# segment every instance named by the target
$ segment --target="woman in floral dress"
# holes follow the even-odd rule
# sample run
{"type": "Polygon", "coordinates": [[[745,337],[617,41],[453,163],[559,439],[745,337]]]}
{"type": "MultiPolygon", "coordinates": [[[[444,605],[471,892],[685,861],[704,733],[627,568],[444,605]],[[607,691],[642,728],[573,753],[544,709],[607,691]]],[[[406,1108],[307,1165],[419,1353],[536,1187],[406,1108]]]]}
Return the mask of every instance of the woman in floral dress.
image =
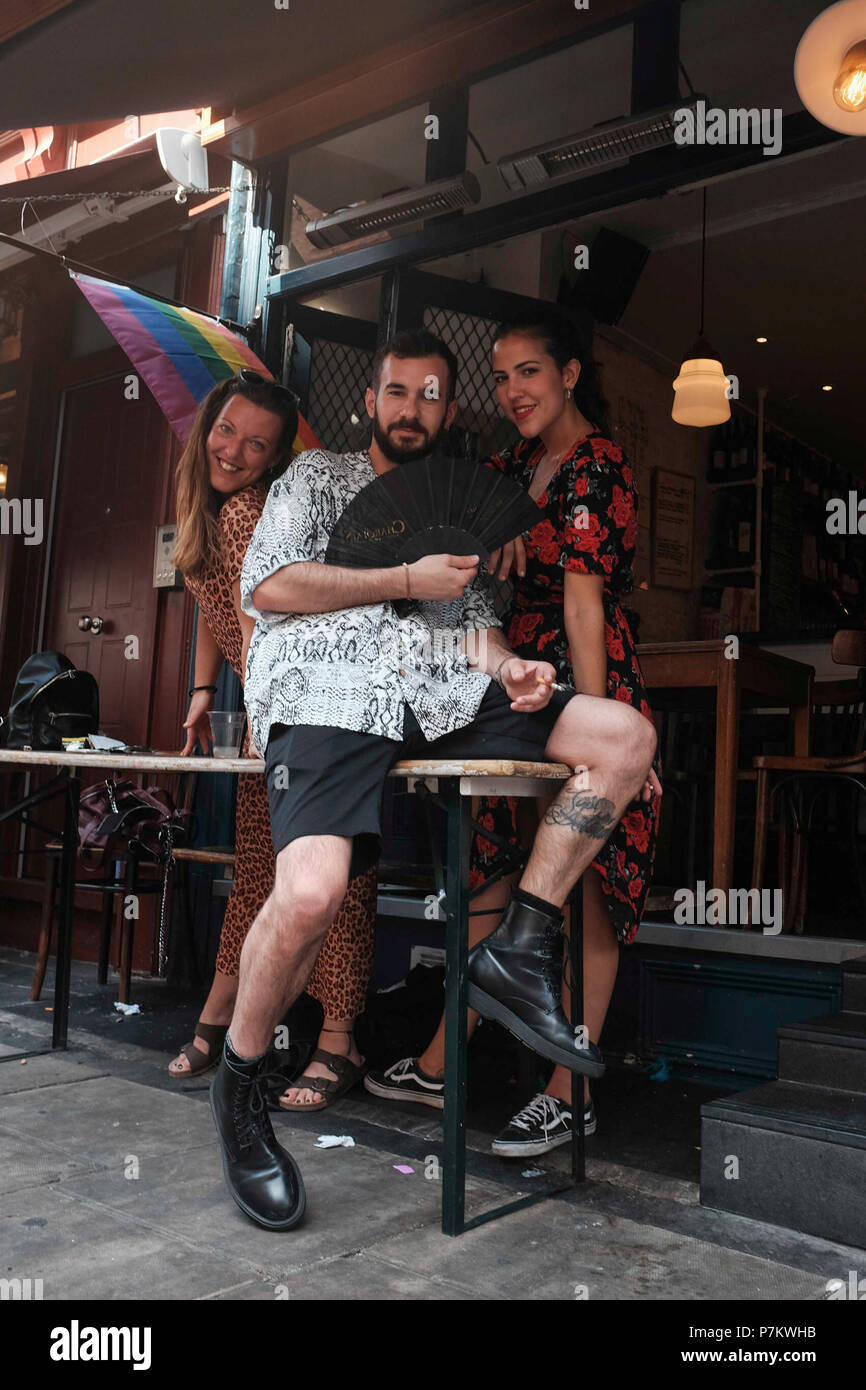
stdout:
{"type": "MultiPolygon", "coordinates": [[[[622,598],[632,590],[638,503],[632,471],[622,451],[605,433],[605,406],[596,385],[594,365],[574,340],[574,330],[564,316],[542,311],[536,318],[498,328],[493,349],[493,370],[499,407],[520,432],[519,442],[490,461],[525,486],[544,516],[508,554],[491,558],[490,568],[503,578],[516,563],[511,606],[502,623],[517,656],[550,661],[560,681],[581,693],[622,700],[652,718],[622,598]]],[[[629,808],[584,877],[584,1020],[591,1040],[597,1044],[615,983],[620,947],[634,941],[650,885],[661,794],[656,765],[646,788],[629,808]]],[[[470,945],[490,931],[507,898],[521,855],[517,800],[493,797],[482,800],[478,820],[495,839],[477,835],[474,843],[470,884],[479,891],[472,906],[492,916],[470,918],[470,945]]],[[[525,1157],[543,1153],[571,1138],[571,1072],[556,1066],[546,1089],[517,1114],[492,1146],[504,1156],[525,1157]]],[[[440,1082],[444,1069],[444,1026],[418,1059],[403,1059],[383,1074],[372,1073],[364,1083],[375,1093],[436,1104],[431,1084],[440,1082]]],[[[587,1133],[596,1126],[587,1082],[585,1092],[587,1133]]]]}

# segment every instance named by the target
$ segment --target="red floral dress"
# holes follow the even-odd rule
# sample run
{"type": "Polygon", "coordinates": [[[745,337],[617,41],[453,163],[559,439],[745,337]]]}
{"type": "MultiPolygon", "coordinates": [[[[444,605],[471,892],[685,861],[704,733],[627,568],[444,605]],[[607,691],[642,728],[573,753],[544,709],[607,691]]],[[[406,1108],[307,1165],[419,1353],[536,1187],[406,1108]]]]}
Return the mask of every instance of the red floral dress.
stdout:
{"type": "MultiPolygon", "coordinates": [[[[572,687],[574,680],[564,622],[564,571],[602,575],[607,657],[607,695],[636,707],[648,720],[652,718],[630,628],[619,600],[633,589],[633,564],[637,527],[637,498],[632,471],[620,448],[596,430],[576,444],[557,469],[546,491],[536,499],[545,516],[524,539],[526,543],[526,575],[517,585],[503,624],[510,645],[519,657],[549,661],[557,670],[557,680],[572,687]]],[[[634,800],[593,863],[609,902],[618,939],[626,945],[635,938],[650,884],[659,813],[658,797],[649,802],[634,800]]],[[[514,865],[520,843],[516,826],[516,799],[487,797],[481,804],[478,821],[510,846],[509,851],[477,834],[473,843],[470,883],[473,888],[514,865]]],[[[540,440],[523,441],[489,460],[529,490],[534,468],[546,453],[540,440]]]]}

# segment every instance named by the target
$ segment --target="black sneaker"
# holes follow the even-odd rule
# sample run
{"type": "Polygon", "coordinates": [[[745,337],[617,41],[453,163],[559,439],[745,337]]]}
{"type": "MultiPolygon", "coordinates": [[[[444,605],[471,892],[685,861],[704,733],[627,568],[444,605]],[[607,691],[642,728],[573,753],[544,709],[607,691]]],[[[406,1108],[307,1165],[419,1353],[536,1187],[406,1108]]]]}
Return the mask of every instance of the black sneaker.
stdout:
{"type": "MultiPolygon", "coordinates": [[[[491,1144],[492,1152],[502,1157],[526,1158],[542,1155],[570,1141],[572,1136],[572,1114],[570,1104],[546,1094],[538,1094],[513,1118],[505,1129],[491,1144]]],[[[589,1136],[595,1132],[597,1125],[592,1099],[585,1107],[585,1134],[589,1136]]]]}
{"type": "Polygon", "coordinates": [[[416,1058],[403,1058],[383,1071],[369,1071],[364,1077],[364,1086],[371,1094],[387,1099],[404,1100],[429,1106],[440,1110],[444,1108],[444,1080],[430,1077],[419,1068],[416,1058]]]}

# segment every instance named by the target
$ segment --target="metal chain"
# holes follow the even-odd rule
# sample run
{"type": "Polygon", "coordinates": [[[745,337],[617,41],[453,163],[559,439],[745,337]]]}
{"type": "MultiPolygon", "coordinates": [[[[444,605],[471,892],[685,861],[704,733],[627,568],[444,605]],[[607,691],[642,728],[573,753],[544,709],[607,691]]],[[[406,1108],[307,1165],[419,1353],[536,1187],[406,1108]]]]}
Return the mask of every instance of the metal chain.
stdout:
{"type": "Polygon", "coordinates": [[[169,880],[174,865],[173,846],[173,826],[168,822],[163,828],[162,835],[168,847],[164,851],[163,880],[160,909],[160,915],[158,941],[158,957],[157,974],[159,978],[163,978],[167,963],[166,946],[166,909],[169,880]]]}
{"type": "MultiPolygon", "coordinates": [[[[15,204],[43,202],[84,201],[88,199],[97,198],[172,197],[176,197],[176,189],[118,190],[109,190],[103,189],[95,192],[86,192],[47,194],[32,194],[13,197],[0,197],[0,204],[15,204]]],[[[231,185],[204,189],[185,187],[185,193],[196,195],[231,192],[231,185]]],[[[237,190],[242,193],[249,191],[251,186],[242,186],[237,190]]]]}

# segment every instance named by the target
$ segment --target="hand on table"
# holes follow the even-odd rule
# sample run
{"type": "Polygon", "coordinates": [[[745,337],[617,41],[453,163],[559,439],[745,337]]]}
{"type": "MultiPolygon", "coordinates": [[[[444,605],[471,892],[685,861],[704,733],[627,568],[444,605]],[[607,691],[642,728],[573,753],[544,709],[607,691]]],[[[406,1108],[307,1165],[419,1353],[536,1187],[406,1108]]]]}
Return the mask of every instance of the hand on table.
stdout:
{"type": "Polygon", "coordinates": [[[185,745],[181,751],[180,756],[190,756],[198,739],[203,752],[208,753],[211,740],[211,729],[208,715],[212,705],[213,695],[208,691],[197,691],[191,696],[187,717],[182,727],[188,731],[185,745]]]}

